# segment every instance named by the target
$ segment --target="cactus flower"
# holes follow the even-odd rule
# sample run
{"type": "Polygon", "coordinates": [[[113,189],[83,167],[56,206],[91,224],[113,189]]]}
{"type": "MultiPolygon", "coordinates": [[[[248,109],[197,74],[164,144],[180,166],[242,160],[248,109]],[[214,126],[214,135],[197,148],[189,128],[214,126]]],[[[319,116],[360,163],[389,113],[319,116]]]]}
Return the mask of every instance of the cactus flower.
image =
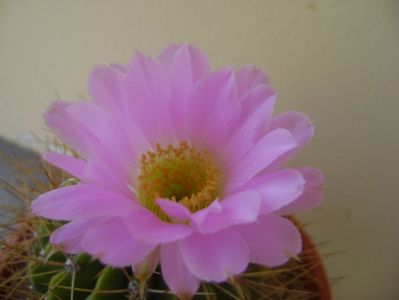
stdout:
{"type": "Polygon", "coordinates": [[[163,277],[171,291],[183,298],[190,298],[198,289],[201,281],[223,282],[245,270],[250,262],[272,267],[282,265],[301,251],[301,237],[296,227],[285,215],[309,209],[319,204],[322,198],[323,173],[313,167],[291,168],[285,166],[312,138],[314,129],[307,116],[293,111],[272,116],[276,95],[263,71],[252,66],[246,66],[237,70],[228,67],[211,71],[207,56],[197,48],[187,44],[168,47],[156,60],[137,52],[127,66],[113,65],[97,66],[90,75],[88,85],[90,100],[71,103],[57,101],[44,114],[48,127],[65,143],[79,153],[76,157],[53,152],[44,153],[44,159],[80,180],[78,184],[59,188],[39,196],[32,204],[32,213],[43,217],[67,222],[52,234],[50,241],[68,253],[86,252],[110,266],[132,266],[136,276],[146,278],[160,264],[163,277]]]}

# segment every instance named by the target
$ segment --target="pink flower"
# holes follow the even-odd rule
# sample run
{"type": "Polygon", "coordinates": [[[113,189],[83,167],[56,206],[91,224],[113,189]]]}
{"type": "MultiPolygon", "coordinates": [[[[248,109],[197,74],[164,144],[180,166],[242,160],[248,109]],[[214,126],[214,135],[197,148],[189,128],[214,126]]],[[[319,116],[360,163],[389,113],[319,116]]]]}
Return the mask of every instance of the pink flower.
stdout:
{"type": "Polygon", "coordinates": [[[77,185],[60,188],[42,195],[31,204],[33,213],[50,219],[70,221],[52,234],[51,242],[70,253],[87,252],[109,265],[122,266],[132,265],[137,276],[149,276],[160,261],[164,279],[172,291],[182,297],[188,297],[196,292],[201,280],[221,282],[244,271],[250,262],[274,267],[283,264],[301,251],[301,240],[298,230],[291,221],[281,216],[309,209],[319,204],[322,198],[323,174],[315,168],[282,168],[285,164],[309,142],[313,135],[313,126],[304,114],[289,111],[273,118],[272,113],[276,95],[263,71],[251,66],[234,71],[231,67],[211,71],[206,56],[197,48],[185,44],[167,48],[156,61],[138,52],[126,67],[115,65],[96,67],[90,75],[88,87],[91,100],[74,103],[55,102],[45,114],[47,124],[61,140],[72,147],[81,155],[80,159],[57,153],[45,153],[43,158],[81,180],[77,185]]]}

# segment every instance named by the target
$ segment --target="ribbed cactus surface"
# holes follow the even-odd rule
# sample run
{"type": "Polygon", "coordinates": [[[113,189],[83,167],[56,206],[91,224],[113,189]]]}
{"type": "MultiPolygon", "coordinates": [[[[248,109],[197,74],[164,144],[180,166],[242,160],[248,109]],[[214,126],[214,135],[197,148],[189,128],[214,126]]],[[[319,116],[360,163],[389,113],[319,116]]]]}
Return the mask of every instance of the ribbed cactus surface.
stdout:
{"type": "MultiPolygon", "coordinates": [[[[41,224],[37,231],[38,237],[32,251],[34,254],[30,259],[28,265],[28,273],[32,289],[39,294],[44,296],[49,300],[127,300],[144,299],[149,300],[158,299],[175,300],[178,298],[169,292],[167,287],[161,276],[160,272],[156,272],[147,282],[141,285],[134,277],[130,268],[115,268],[110,266],[106,266],[86,253],[82,253],[77,255],[68,255],[51,245],[48,240],[49,234],[60,224],[49,223],[51,224],[41,224]]],[[[219,299],[224,300],[231,299],[229,293],[235,294],[234,289],[226,284],[222,289],[216,290],[211,287],[202,287],[195,299],[219,299]]]]}
{"type": "MultiPolygon", "coordinates": [[[[114,299],[141,300],[152,300],[156,299],[177,300],[177,297],[170,292],[162,277],[162,271],[159,267],[147,282],[139,282],[134,275],[130,267],[124,268],[115,268],[111,266],[107,266],[85,253],[81,253],[77,255],[69,255],[51,245],[48,240],[49,235],[61,224],[55,224],[42,219],[33,219],[16,231],[17,236],[10,240],[7,245],[0,253],[0,299],[65,300],[110,300],[114,299]]],[[[202,283],[200,289],[192,300],[265,299],[302,299],[311,300],[330,299],[328,288],[319,280],[325,280],[324,270],[320,267],[320,260],[308,238],[304,236],[304,251],[297,260],[292,260],[282,267],[272,269],[256,265],[250,265],[245,273],[230,280],[226,283],[202,283]]]]}
{"type": "Polygon", "coordinates": [[[128,268],[124,269],[105,266],[98,261],[85,253],[73,256],[69,256],[58,250],[49,244],[45,232],[49,230],[46,226],[41,226],[39,230],[39,234],[44,234],[45,237],[39,239],[34,251],[37,255],[37,259],[31,260],[28,267],[32,288],[40,294],[47,295],[47,300],[72,299],[78,300],[83,299],[91,300],[122,299],[126,300],[133,292],[129,287],[129,278],[131,275],[128,268]]]}

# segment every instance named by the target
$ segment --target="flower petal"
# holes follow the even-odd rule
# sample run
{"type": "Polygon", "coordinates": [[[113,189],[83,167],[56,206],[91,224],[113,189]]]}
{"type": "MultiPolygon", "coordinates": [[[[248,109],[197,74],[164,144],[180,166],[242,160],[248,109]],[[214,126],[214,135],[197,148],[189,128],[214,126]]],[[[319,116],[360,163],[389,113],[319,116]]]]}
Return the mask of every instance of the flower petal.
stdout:
{"type": "Polygon", "coordinates": [[[169,69],[169,75],[170,73],[173,88],[177,90],[183,90],[187,95],[195,83],[195,82],[206,76],[209,72],[210,66],[207,55],[198,48],[194,46],[186,44],[175,45],[168,48],[159,56],[159,60],[169,69]]]}
{"type": "Polygon", "coordinates": [[[176,52],[182,45],[183,44],[172,44],[167,47],[160,53],[158,57],[158,61],[162,63],[166,68],[169,68],[172,63],[173,63],[176,52]]]}
{"type": "Polygon", "coordinates": [[[300,253],[302,246],[300,233],[294,224],[289,220],[285,218],[270,214],[271,215],[261,216],[258,222],[237,227],[238,230],[251,251],[251,262],[260,264],[271,267],[282,265],[290,259],[300,253]]]}
{"type": "Polygon", "coordinates": [[[244,184],[258,173],[267,167],[277,159],[289,151],[298,146],[296,142],[288,130],[284,129],[275,129],[265,135],[243,159],[229,170],[229,176],[226,191],[229,192],[239,187],[244,184]]]}
{"type": "Polygon", "coordinates": [[[241,107],[241,118],[245,120],[250,119],[252,115],[257,116],[259,119],[259,114],[263,114],[256,111],[260,110],[263,112],[264,110],[263,121],[264,127],[268,128],[272,120],[272,114],[275,102],[277,97],[277,93],[269,86],[261,84],[257,86],[251,90],[247,93],[240,99],[241,107]],[[269,102],[266,104],[264,103],[269,102]]]}
{"type": "Polygon", "coordinates": [[[178,222],[183,222],[189,220],[191,216],[191,212],[188,209],[188,208],[177,202],[168,199],[162,198],[157,198],[156,202],[162,209],[173,221],[178,222]]]}
{"type": "Polygon", "coordinates": [[[84,236],[81,244],[83,249],[88,253],[100,259],[103,263],[117,267],[123,267],[140,262],[155,248],[155,245],[149,245],[137,240],[129,233],[124,222],[119,217],[115,217],[96,224],[94,227],[90,228],[84,236]]]}
{"type": "Polygon", "coordinates": [[[174,294],[178,295],[182,299],[191,298],[191,296],[195,294],[198,289],[200,284],[200,280],[191,274],[188,269],[186,264],[182,258],[179,247],[177,242],[173,243],[166,244],[161,247],[161,262],[162,274],[164,279],[168,286],[174,294]]]}
{"type": "Polygon", "coordinates": [[[267,84],[269,80],[268,79],[266,74],[263,70],[256,67],[252,65],[247,65],[236,71],[235,75],[237,83],[238,92],[238,96],[240,97],[246,94],[246,93],[260,84],[267,84]]]}
{"type": "Polygon", "coordinates": [[[74,254],[80,253],[84,251],[81,245],[81,241],[85,233],[91,228],[95,226],[99,223],[105,219],[103,218],[91,218],[87,219],[80,219],[66,224],[56,229],[52,234],[50,238],[51,245],[52,244],[62,248],[65,252],[69,253],[74,254]]]}
{"type": "Polygon", "coordinates": [[[74,149],[85,158],[92,161],[106,162],[108,169],[112,170],[114,176],[120,178],[121,181],[126,181],[127,175],[126,165],[129,165],[129,161],[125,161],[131,156],[130,148],[126,143],[126,138],[119,130],[110,114],[94,104],[87,102],[80,102],[71,104],[67,104],[63,102],[56,102],[51,106],[49,110],[45,115],[46,123],[63,141],[74,149]]]}
{"type": "Polygon", "coordinates": [[[130,114],[143,133],[151,144],[159,143],[167,146],[174,138],[174,133],[170,118],[169,109],[171,95],[170,82],[165,69],[160,62],[151,59],[138,52],[128,64],[125,86],[127,101],[129,101],[129,110],[130,114]]]}
{"type": "Polygon", "coordinates": [[[91,139],[84,134],[79,126],[67,115],[66,110],[71,104],[61,101],[57,101],[52,104],[44,114],[44,118],[47,126],[55,132],[57,136],[70,146],[80,153],[83,157],[90,157],[94,147],[91,145],[97,143],[94,141],[91,142],[91,139]]]}
{"type": "Polygon", "coordinates": [[[124,84],[126,73],[125,71],[117,67],[111,66],[99,66],[94,68],[89,77],[88,86],[88,90],[92,100],[96,103],[101,106],[105,109],[113,112],[119,115],[126,110],[126,106],[124,102],[125,97],[124,84]]]}
{"type": "Polygon", "coordinates": [[[191,139],[195,146],[217,152],[221,144],[228,136],[238,119],[240,111],[240,106],[236,96],[236,87],[233,74],[231,68],[226,68],[213,73],[201,80],[196,84],[190,100],[190,104],[187,115],[189,122],[189,131],[191,139]]]}
{"type": "MultiPolygon", "coordinates": [[[[105,110],[111,112],[115,120],[114,126],[116,126],[116,130],[122,134],[124,133],[124,140],[126,140],[126,148],[129,154],[125,159],[138,160],[141,154],[150,148],[148,142],[143,135],[143,134],[137,126],[135,120],[131,117],[129,109],[131,103],[126,96],[125,84],[126,78],[126,70],[123,66],[115,65],[109,66],[99,66],[94,69],[90,75],[89,80],[88,87],[90,95],[94,103],[99,105],[105,110]]],[[[135,169],[133,166],[131,169],[135,169]]]]}
{"type": "Polygon", "coordinates": [[[314,133],[314,127],[308,117],[302,113],[293,111],[289,111],[281,114],[273,118],[271,125],[271,129],[276,129],[281,128],[289,130],[294,138],[298,142],[298,147],[295,148],[283,155],[270,166],[269,165],[269,169],[273,169],[278,168],[287,163],[294,156],[299,152],[310,142],[313,137],[314,133]]]}
{"type": "Polygon", "coordinates": [[[206,76],[209,72],[210,67],[206,55],[197,48],[190,45],[180,45],[170,47],[163,52],[160,57],[160,61],[164,63],[168,69],[171,82],[172,91],[171,104],[171,112],[173,115],[172,122],[177,135],[181,139],[187,136],[187,124],[188,126],[187,112],[189,104],[189,96],[193,89],[196,82],[206,76]]]}
{"type": "Polygon", "coordinates": [[[64,187],[53,190],[41,195],[33,201],[31,207],[34,214],[51,219],[58,220],[75,220],[81,218],[104,216],[123,214],[127,209],[138,206],[135,202],[118,194],[97,186],[88,184],[79,184],[77,185],[64,187]]]}
{"type": "Polygon", "coordinates": [[[301,173],[305,180],[305,185],[303,193],[294,201],[283,207],[279,210],[279,214],[290,214],[311,209],[320,204],[322,200],[324,195],[323,186],[325,179],[323,173],[319,169],[311,167],[303,167],[296,170],[301,173]]]}
{"type": "Polygon", "coordinates": [[[180,243],[181,254],[190,272],[195,276],[203,280],[220,282],[225,281],[230,277],[243,272],[247,267],[249,260],[249,249],[241,237],[235,231],[227,229],[216,233],[203,235],[201,234],[195,234],[184,240],[180,243]]]}
{"type": "Polygon", "coordinates": [[[271,126],[273,129],[278,128],[284,128],[290,131],[297,142],[303,148],[307,143],[309,143],[312,138],[314,134],[314,127],[308,117],[302,113],[294,111],[290,111],[281,114],[273,118],[271,126]]]}
{"type": "Polygon", "coordinates": [[[210,214],[219,214],[221,213],[223,208],[217,198],[216,200],[212,202],[209,206],[194,213],[191,217],[191,224],[193,228],[197,231],[201,232],[201,225],[210,214]]]}
{"type": "Polygon", "coordinates": [[[260,85],[255,88],[246,94],[241,104],[242,111],[238,122],[230,137],[221,150],[226,158],[226,164],[228,167],[238,162],[243,156],[249,152],[264,134],[268,131],[272,117],[274,105],[276,98],[276,94],[263,85],[260,85]]]}
{"type": "Polygon", "coordinates": [[[51,164],[57,167],[62,169],[73,176],[82,180],[85,176],[86,162],[80,159],[64,154],[62,154],[54,152],[46,152],[42,154],[43,159],[44,159],[51,164]]]}
{"type": "MultiPolygon", "coordinates": [[[[79,125],[81,129],[87,136],[92,137],[95,146],[99,144],[103,146],[107,151],[107,152],[99,157],[102,159],[107,159],[107,165],[109,163],[108,159],[112,158],[121,163],[122,165],[130,162],[131,154],[132,150],[130,146],[127,142],[127,138],[123,131],[118,124],[111,113],[92,103],[86,101],[84,102],[80,102],[70,105],[65,109],[67,114],[73,122],[79,125]]],[[[97,149],[92,149],[97,153],[100,151],[97,149]]]]}
{"type": "Polygon", "coordinates": [[[184,238],[192,234],[192,229],[185,225],[179,224],[175,224],[163,221],[156,216],[151,212],[146,209],[142,208],[143,209],[132,210],[127,212],[124,217],[124,220],[129,230],[133,235],[135,237],[149,244],[158,244],[171,242],[179,240],[184,238]]]}
{"type": "Polygon", "coordinates": [[[238,224],[254,222],[258,216],[260,204],[260,196],[256,191],[248,190],[230,196],[220,201],[221,210],[217,211],[207,210],[202,210],[193,214],[191,219],[196,228],[203,233],[211,233],[219,231],[238,224]]]}
{"type": "Polygon", "coordinates": [[[138,280],[148,280],[156,269],[159,263],[160,259],[160,246],[158,246],[141,261],[139,263],[132,265],[132,269],[135,276],[138,280]]]}
{"type": "Polygon", "coordinates": [[[261,203],[260,214],[267,214],[274,212],[288,204],[295,202],[298,197],[302,194],[305,184],[305,180],[299,171],[292,169],[284,169],[267,173],[255,177],[247,183],[243,189],[254,189],[261,195],[261,203]]]}
{"type": "Polygon", "coordinates": [[[132,191],[129,187],[129,176],[123,176],[117,177],[113,169],[108,167],[106,163],[97,161],[88,161],[86,169],[86,174],[85,182],[89,184],[93,184],[97,186],[101,186],[115,193],[119,193],[127,198],[135,200],[135,197],[132,191]]]}

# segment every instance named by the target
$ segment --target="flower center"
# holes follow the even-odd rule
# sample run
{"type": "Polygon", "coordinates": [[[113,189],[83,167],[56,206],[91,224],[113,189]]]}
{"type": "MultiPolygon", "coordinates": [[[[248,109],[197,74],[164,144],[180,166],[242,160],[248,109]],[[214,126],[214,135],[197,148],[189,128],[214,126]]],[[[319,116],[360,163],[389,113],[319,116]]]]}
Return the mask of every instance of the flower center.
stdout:
{"type": "Polygon", "coordinates": [[[165,215],[155,202],[156,197],[166,198],[180,203],[187,207],[192,213],[206,207],[214,200],[218,197],[220,179],[220,175],[208,152],[201,152],[189,146],[186,142],[183,142],[177,147],[170,145],[166,148],[163,148],[157,143],[155,152],[149,151],[141,156],[138,196],[143,205],[154,212],[160,217],[165,219],[165,215]]]}

